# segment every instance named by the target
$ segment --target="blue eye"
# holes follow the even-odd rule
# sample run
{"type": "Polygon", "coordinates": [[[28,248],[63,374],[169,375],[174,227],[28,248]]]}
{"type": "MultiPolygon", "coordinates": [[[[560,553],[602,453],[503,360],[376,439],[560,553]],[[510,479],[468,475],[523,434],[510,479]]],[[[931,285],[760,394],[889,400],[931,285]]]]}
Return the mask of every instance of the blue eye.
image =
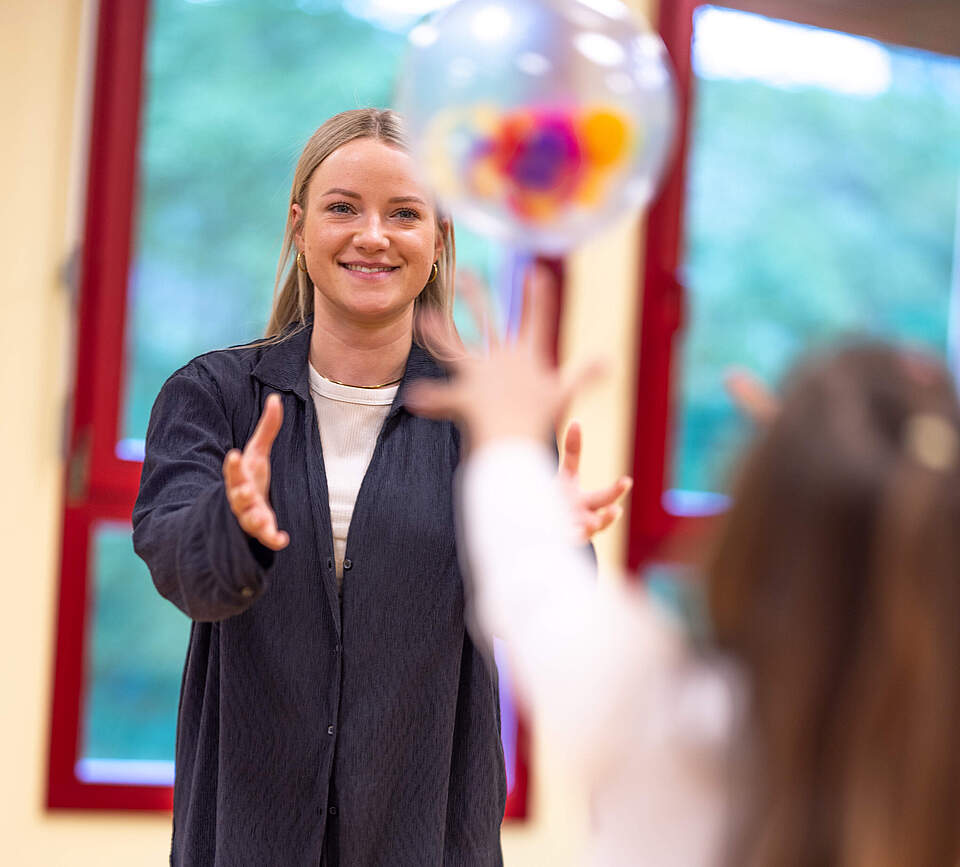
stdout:
{"type": "Polygon", "coordinates": [[[328,210],[333,213],[342,214],[348,214],[353,212],[352,206],[344,202],[337,202],[328,206],[328,210]]]}
{"type": "Polygon", "coordinates": [[[396,214],[400,219],[409,220],[416,220],[420,218],[419,212],[409,208],[404,208],[397,211],[396,214]]]}

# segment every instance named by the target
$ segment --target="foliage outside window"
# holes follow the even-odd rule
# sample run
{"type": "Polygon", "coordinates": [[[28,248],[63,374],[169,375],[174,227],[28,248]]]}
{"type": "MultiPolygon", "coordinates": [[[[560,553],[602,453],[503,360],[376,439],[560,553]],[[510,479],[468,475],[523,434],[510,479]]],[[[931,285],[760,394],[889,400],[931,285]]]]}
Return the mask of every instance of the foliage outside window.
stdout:
{"type": "Polygon", "coordinates": [[[948,354],[960,166],[960,60],[881,44],[873,41],[707,6],[696,12],[693,48],[695,80],[687,193],[686,254],[681,277],[688,290],[688,317],[676,390],[680,404],[671,486],[694,491],[725,491],[733,455],[748,431],[723,391],[723,374],[732,366],[744,366],[774,384],[798,356],[842,335],[861,333],[905,340],[948,354]]]}

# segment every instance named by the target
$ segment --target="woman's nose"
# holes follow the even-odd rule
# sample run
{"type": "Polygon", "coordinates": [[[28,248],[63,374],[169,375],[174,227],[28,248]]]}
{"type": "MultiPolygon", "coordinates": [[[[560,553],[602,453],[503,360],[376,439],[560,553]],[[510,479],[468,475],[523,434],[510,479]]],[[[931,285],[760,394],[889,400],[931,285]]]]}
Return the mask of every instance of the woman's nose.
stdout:
{"type": "Polygon", "coordinates": [[[365,220],[356,235],[354,241],[356,247],[364,249],[382,249],[389,245],[389,241],[385,234],[383,225],[379,215],[374,214],[365,220]]]}

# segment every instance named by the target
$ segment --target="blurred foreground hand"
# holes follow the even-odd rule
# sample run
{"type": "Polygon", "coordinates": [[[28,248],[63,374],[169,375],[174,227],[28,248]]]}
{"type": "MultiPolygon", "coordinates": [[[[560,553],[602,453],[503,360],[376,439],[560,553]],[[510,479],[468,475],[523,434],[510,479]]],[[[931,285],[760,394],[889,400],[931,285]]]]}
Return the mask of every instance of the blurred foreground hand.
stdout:
{"type": "Polygon", "coordinates": [[[772,422],[779,411],[779,400],[770,388],[752,372],[745,368],[734,367],[727,370],[724,379],[724,386],[732,401],[741,413],[759,426],[765,426],[772,422]]]}
{"type": "MultiPolygon", "coordinates": [[[[452,375],[450,381],[420,381],[410,386],[404,401],[412,411],[425,417],[453,420],[462,428],[473,450],[499,439],[518,438],[547,442],[577,391],[600,374],[601,365],[595,361],[572,371],[558,369],[552,362],[551,346],[556,306],[553,278],[547,269],[534,265],[525,280],[523,312],[516,337],[510,341],[490,331],[490,317],[481,309],[474,281],[467,284],[468,301],[486,345],[485,353],[468,352],[443,318],[425,311],[420,323],[421,331],[444,350],[452,375]]],[[[623,512],[617,501],[631,488],[632,480],[625,475],[606,488],[591,492],[580,491],[578,478],[583,435],[579,422],[573,421],[566,430],[559,472],[569,490],[582,538],[586,540],[612,524],[623,512]]]]}

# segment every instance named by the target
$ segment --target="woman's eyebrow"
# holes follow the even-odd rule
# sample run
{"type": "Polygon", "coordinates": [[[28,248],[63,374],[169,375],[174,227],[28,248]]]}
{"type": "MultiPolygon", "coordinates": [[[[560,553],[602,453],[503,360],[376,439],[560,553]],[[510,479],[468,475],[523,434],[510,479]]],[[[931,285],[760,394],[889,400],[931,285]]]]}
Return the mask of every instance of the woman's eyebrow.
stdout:
{"type": "MultiPolygon", "coordinates": [[[[323,196],[334,195],[339,195],[357,199],[363,199],[359,193],[341,188],[331,188],[321,195],[323,196]]],[[[388,203],[404,203],[411,202],[420,204],[426,206],[426,203],[421,197],[412,196],[399,196],[388,199],[388,203]]]]}
{"type": "Polygon", "coordinates": [[[362,198],[359,193],[340,188],[332,188],[323,193],[324,196],[336,194],[358,199],[362,198]]]}

